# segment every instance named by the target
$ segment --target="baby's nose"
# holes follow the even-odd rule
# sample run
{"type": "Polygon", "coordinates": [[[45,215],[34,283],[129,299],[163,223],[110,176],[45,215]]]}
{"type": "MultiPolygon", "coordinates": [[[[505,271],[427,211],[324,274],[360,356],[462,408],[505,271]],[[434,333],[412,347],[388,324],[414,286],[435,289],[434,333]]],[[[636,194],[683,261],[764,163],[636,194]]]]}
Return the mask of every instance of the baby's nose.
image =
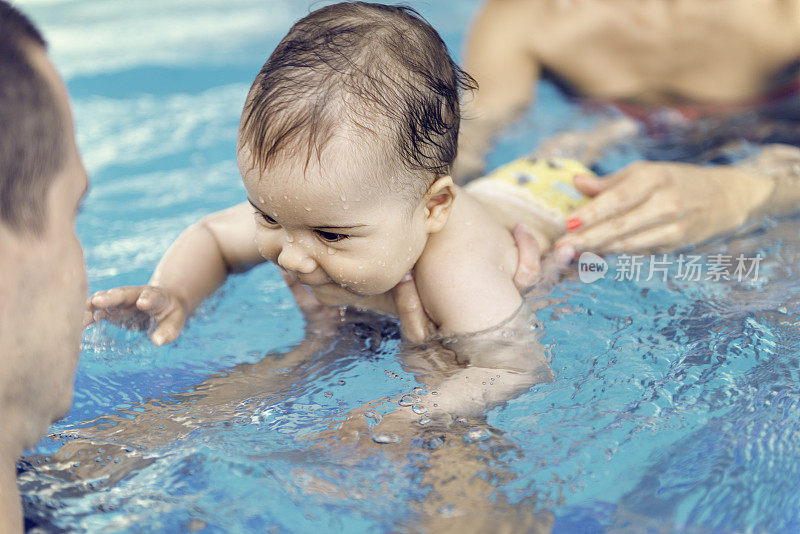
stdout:
{"type": "Polygon", "coordinates": [[[316,262],[302,245],[295,242],[284,242],[282,249],[277,259],[278,265],[288,271],[304,274],[309,274],[316,269],[316,262]]]}

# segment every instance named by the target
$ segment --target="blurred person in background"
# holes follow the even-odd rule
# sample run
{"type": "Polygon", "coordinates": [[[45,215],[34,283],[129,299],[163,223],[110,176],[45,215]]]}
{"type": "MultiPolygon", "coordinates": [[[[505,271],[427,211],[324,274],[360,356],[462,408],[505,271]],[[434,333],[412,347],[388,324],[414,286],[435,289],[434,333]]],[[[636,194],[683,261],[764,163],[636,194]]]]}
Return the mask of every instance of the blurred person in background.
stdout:
{"type": "MultiPolygon", "coordinates": [[[[597,160],[607,146],[634,135],[655,121],[670,127],[710,116],[728,116],[754,109],[784,118],[800,117],[800,0],[753,2],[749,0],[663,0],[487,0],[478,14],[468,38],[464,67],[478,81],[479,91],[466,104],[455,177],[461,183],[484,174],[484,157],[495,137],[531,104],[539,78],[550,77],[570,94],[613,106],[625,116],[599,125],[593,132],[567,132],[538,148],[538,155],[571,157],[588,163],[597,160]]],[[[800,150],[791,146],[770,146],[743,164],[709,167],[673,162],[638,162],[603,180],[588,175],[576,178],[575,185],[593,200],[575,211],[565,224],[569,233],[559,243],[597,252],[665,251],[691,245],[734,230],[755,216],[788,214],[800,209],[800,150]]]]}

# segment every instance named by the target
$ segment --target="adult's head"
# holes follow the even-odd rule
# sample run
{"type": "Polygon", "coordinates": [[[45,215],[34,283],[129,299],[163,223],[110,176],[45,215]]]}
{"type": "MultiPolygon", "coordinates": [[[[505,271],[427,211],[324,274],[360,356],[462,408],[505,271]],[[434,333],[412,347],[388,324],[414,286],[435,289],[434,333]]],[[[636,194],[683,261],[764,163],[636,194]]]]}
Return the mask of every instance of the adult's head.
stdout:
{"type": "Polygon", "coordinates": [[[39,32],[27,18],[5,1],[0,0],[0,418],[3,422],[3,432],[0,436],[0,463],[15,458],[23,448],[35,444],[50,423],[67,412],[71,403],[73,375],[77,361],[86,285],[82,251],[74,231],[75,216],[87,186],[87,178],[76,147],[68,96],[63,83],[47,57],[45,43],[39,32]]]}

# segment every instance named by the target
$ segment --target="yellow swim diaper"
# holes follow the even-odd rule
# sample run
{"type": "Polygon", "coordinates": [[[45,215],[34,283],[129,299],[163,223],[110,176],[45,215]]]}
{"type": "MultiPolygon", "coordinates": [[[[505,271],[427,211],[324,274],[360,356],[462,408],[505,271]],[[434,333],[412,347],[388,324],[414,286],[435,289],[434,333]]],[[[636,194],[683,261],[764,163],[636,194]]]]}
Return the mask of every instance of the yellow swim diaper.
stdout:
{"type": "Polygon", "coordinates": [[[482,203],[496,217],[509,227],[518,222],[525,223],[534,230],[542,231],[550,239],[554,239],[564,233],[566,216],[586,202],[587,198],[573,186],[573,177],[580,174],[586,174],[594,176],[593,172],[577,161],[566,159],[521,158],[500,167],[485,177],[477,179],[466,185],[464,189],[482,203]]]}

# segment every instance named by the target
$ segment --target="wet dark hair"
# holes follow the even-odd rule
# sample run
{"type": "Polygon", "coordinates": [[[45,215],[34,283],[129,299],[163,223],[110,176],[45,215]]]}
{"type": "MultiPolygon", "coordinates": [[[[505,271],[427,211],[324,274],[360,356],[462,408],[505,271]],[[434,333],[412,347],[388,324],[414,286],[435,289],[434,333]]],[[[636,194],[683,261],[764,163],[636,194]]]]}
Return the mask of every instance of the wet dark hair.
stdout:
{"type": "Polygon", "coordinates": [[[28,18],[4,0],[0,0],[0,221],[19,231],[41,232],[44,225],[47,192],[57,172],[61,167],[66,153],[63,133],[65,118],[47,79],[30,64],[28,52],[32,46],[47,47],[40,33],[28,18]]]}
{"type": "Polygon", "coordinates": [[[344,2],[318,9],[296,23],[278,45],[257,76],[250,90],[241,120],[239,145],[250,148],[254,164],[262,171],[284,150],[296,151],[298,144],[306,153],[308,162],[314,153],[318,156],[338,128],[354,127],[361,133],[384,143],[388,155],[410,171],[422,171],[426,179],[402,184],[424,192],[432,181],[431,175],[449,175],[456,154],[460,119],[460,92],[477,87],[475,81],[455,64],[439,34],[413,8],[360,2],[344,2]]]}

